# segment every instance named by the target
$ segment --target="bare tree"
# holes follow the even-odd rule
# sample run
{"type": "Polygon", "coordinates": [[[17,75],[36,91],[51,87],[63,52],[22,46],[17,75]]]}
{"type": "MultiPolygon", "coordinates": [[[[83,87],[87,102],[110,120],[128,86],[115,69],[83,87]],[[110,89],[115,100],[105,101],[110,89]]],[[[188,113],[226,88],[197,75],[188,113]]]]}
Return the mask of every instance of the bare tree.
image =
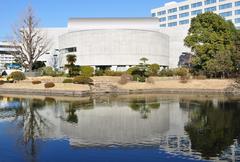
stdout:
{"type": "Polygon", "coordinates": [[[30,71],[32,71],[32,67],[34,62],[38,60],[42,55],[46,54],[49,50],[50,41],[47,39],[46,34],[42,33],[42,31],[38,29],[39,22],[37,18],[35,16],[32,8],[28,7],[27,11],[20,23],[14,30],[14,35],[13,46],[15,47],[15,51],[13,53],[14,58],[15,56],[15,60],[30,71]]]}

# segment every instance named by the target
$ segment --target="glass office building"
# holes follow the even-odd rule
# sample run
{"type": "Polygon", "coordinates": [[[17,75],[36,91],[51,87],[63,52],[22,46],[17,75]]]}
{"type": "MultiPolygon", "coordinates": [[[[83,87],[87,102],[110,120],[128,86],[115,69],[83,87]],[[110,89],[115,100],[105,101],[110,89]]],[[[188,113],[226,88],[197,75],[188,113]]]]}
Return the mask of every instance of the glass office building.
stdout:
{"type": "Polygon", "coordinates": [[[226,19],[232,21],[235,25],[236,27],[240,27],[240,0],[184,0],[186,1],[178,2],[171,2],[167,3],[163,6],[151,10],[152,16],[155,17],[159,18],[159,26],[162,28],[172,27],[183,26],[189,26],[191,22],[191,19],[199,14],[207,12],[212,12],[216,13],[220,15],[226,19]]]}

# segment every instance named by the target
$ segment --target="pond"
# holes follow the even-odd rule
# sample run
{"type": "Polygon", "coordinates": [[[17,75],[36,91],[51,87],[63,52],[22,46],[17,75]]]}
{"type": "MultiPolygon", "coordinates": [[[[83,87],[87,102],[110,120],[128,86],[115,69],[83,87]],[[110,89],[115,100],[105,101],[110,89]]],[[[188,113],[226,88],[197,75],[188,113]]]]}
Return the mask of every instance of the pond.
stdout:
{"type": "Polygon", "coordinates": [[[78,161],[91,162],[131,162],[188,161],[240,161],[240,101],[238,97],[228,96],[194,95],[185,95],[155,94],[145,95],[112,95],[88,97],[56,97],[24,96],[8,96],[4,95],[0,96],[0,162],[74,162],[78,161]]]}

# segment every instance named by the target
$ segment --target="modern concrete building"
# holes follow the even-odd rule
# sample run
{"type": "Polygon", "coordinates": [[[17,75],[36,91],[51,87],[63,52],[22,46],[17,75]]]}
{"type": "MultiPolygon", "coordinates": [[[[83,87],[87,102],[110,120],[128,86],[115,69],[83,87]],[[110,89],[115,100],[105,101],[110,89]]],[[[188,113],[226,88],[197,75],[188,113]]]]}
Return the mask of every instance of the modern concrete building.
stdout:
{"type": "Polygon", "coordinates": [[[184,46],[184,39],[187,35],[189,27],[190,27],[191,19],[199,14],[206,12],[213,12],[219,14],[227,20],[231,20],[235,25],[238,29],[240,26],[240,0],[184,0],[180,2],[171,2],[167,3],[163,6],[151,10],[152,17],[157,17],[159,20],[159,31],[169,36],[169,66],[172,67],[176,67],[178,64],[180,56],[185,53],[190,53],[191,51],[190,49],[184,46]]]}
{"type": "Polygon", "coordinates": [[[140,58],[145,57],[149,59],[148,63],[157,63],[164,67],[169,67],[169,37],[165,34],[159,32],[158,18],[73,18],[69,20],[67,28],[48,28],[50,29],[42,28],[42,29],[48,36],[52,40],[53,44],[50,51],[50,55],[45,55],[39,59],[46,61],[48,65],[52,65],[51,59],[54,55],[58,57],[59,67],[63,67],[66,63],[66,56],[69,54],[73,54],[77,55],[77,65],[86,66],[110,66],[115,70],[127,68],[134,65],[139,64],[140,58]]]}
{"type": "Polygon", "coordinates": [[[9,64],[14,62],[14,58],[11,54],[11,52],[13,52],[15,50],[13,46],[12,46],[10,42],[8,42],[0,41],[0,72],[5,69],[5,64],[9,64]]]}
{"type": "Polygon", "coordinates": [[[197,16],[199,14],[206,12],[213,12],[218,14],[225,18],[226,20],[230,20],[238,27],[240,27],[240,1],[238,0],[185,0],[181,2],[170,2],[165,4],[164,6],[154,9],[151,10],[152,16],[155,17],[159,18],[159,25],[161,28],[170,27],[177,27],[184,26],[189,27],[192,18],[197,16]]]}

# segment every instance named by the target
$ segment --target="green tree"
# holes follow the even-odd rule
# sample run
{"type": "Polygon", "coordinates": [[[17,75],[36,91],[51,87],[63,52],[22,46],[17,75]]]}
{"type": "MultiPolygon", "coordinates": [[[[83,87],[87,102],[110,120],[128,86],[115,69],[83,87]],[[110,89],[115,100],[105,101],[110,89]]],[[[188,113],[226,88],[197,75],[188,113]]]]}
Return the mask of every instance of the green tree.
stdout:
{"type": "Polygon", "coordinates": [[[80,67],[75,65],[76,59],[77,61],[76,55],[72,54],[67,55],[66,57],[68,64],[64,66],[69,70],[69,76],[71,77],[79,75],[80,69],[80,67]]]}
{"type": "Polygon", "coordinates": [[[186,46],[191,48],[195,55],[192,61],[193,70],[196,72],[203,72],[207,75],[209,70],[215,74],[220,73],[224,76],[226,72],[229,73],[234,70],[234,62],[233,58],[234,56],[235,40],[234,36],[237,31],[233,24],[229,21],[225,21],[222,17],[216,14],[210,12],[206,12],[206,13],[198,15],[198,16],[192,19],[191,26],[189,30],[188,35],[185,39],[184,42],[186,46]],[[223,66],[221,65],[226,64],[223,66]]]}
{"type": "Polygon", "coordinates": [[[69,65],[74,65],[74,63],[75,63],[77,59],[76,60],[76,55],[72,54],[70,54],[65,57],[67,57],[67,61],[69,65]]]}
{"type": "Polygon", "coordinates": [[[148,59],[144,57],[139,60],[143,62],[144,65],[148,60],[148,59]]]}
{"type": "Polygon", "coordinates": [[[32,66],[32,70],[37,70],[41,68],[46,67],[45,63],[43,62],[45,61],[35,61],[32,66]]]}
{"type": "Polygon", "coordinates": [[[156,64],[151,64],[150,66],[149,64],[150,71],[150,75],[155,76],[157,76],[160,69],[160,65],[156,64]]]}

